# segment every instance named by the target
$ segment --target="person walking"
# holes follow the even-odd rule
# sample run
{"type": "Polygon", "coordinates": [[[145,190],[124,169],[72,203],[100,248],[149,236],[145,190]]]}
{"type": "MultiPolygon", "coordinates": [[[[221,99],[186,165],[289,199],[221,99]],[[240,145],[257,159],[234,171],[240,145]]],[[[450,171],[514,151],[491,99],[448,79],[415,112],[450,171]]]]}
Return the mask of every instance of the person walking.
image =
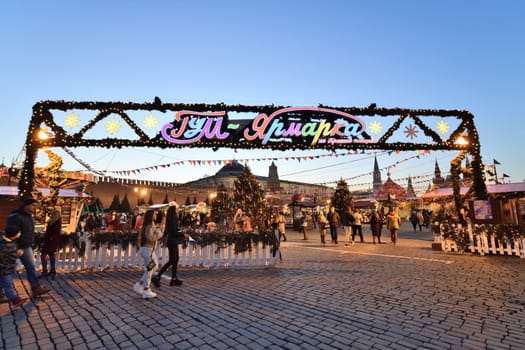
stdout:
{"type": "Polygon", "coordinates": [[[284,242],[288,241],[287,240],[286,233],[285,235],[286,227],[286,219],[283,212],[281,211],[280,211],[277,217],[278,226],[279,236],[279,241],[282,236],[284,242]]]}
{"type": "Polygon", "coordinates": [[[411,223],[413,227],[413,231],[416,232],[417,230],[418,219],[417,212],[413,210],[410,216],[409,220],[411,223]]]}
{"type": "Polygon", "coordinates": [[[376,239],[379,244],[381,244],[381,237],[382,221],[382,217],[378,210],[374,210],[371,215],[370,218],[370,226],[372,234],[373,240],[373,244],[376,244],[376,239]]]}
{"type": "Polygon", "coordinates": [[[240,208],[239,207],[234,215],[233,221],[234,223],[234,231],[239,232],[243,232],[244,230],[244,217],[243,210],[240,208]]]}
{"type": "Polygon", "coordinates": [[[54,209],[51,214],[46,227],[41,253],[42,275],[45,277],[49,276],[54,277],[56,274],[56,253],[60,239],[60,236],[62,228],[62,224],[61,211],[58,209],[54,209]],[[48,259],[50,267],[48,274],[47,265],[48,259]]]}
{"type": "Polygon", "coordinates": [[[352,235],[352,227],[354,223],[354,218],[351,207],[350,206],[347,210],[342,213],[341,217],[341,221],[344,229],[345,235],[345,246],[351,245],[355,245],[352,235]]]}
{"type": "Polygon", "coordinates": [[[355,241],[355,234],[359,234],[360,239],[360,243],[364,243],[364,239],[362,231],[362,221],[363,217],[358,208],[353,214],[354,218],[354,223],[353,227],[352,240],[355,241]]]}
{"type": "Polygon", "coordinates": [[[251,216],[250,216],[246,214],[244,216],[243,222],[244,228],[243,226],[243,231],[244,233],[248,233],[253,232],[252,221],[251,216]]]}
{"type": "Polygon", "coordinates": [[[323,244],[327,243],[325,242],[326,230],[330,227],[329,224],[328,220],[326,217],[323,211],[321,210],[319,213],[318,219],[321,243],[323,244]]]}
{"type": "Polygon", "coordinates": [[[7,233],[0,236],[0,288],[5,295],[6,302],[10,302],[13,308],[17,308],[22,307],[27,300],[27,298],[21,298],[17,293],[13,285],[13,277],[16,271],[16,261],[18,257],[22,255],[22,251],[16,248],[16,241],[21,237],[21,232],[11,235],[7,233]]]}
{"type": "Polygon", "coordinates": [[[182,233],[179,229],[179,221],[177,211],[175,205],[170,205],[167,211],[165,229],[164,235],[167,235],[167,245],[169,256],[169,261],[165,264],[162,267],[154,277],[152,277],[152,282],[156,287],[160,287],[161,276],[171,267],[172,271],[171,277],[170,286],[177,286],[182,285],[182,281],[177,276],[177,271],[179,259],[179,246],[185,239],[189,238],[189,234],[182,233]]]}
{"type": "Polygon", "coordinates": [[[389,229],[391,233],[391,243],[395,245],[397,244],[397,238],[399,229],[401,224],[401,220],[399,216],[396,213],[394,208],[391,208],[389,213],[387,217],[387,229],[389,229]]]}
{"type": "Polygon", "coordinates": [[[327,218],[329,223],[330,228],[331,240],[333,244],[338,244],[338,234],[337,230],[340,222],[340,217],[334,207],[331,207],[327,218]]]}
{"type": "Polygon", "coordinates": [[[308,224],[307,223],[307,218],[304,212],[302,211],[301,210],[300,215],[298,218],[300,234],[301,232],[303,235],[303,240],[307,240],[306,229],[308,224]]]}
{"type": "Polygon", "coordinates": [[[419,231],[421,232],[423,227],[425,223],[424,217],[422,211],[418,211],[417,214],[417,222],[419,227],[419,231]]]}
{"type": "Polygon", "coordinates": [[[134,291],[140,295],[145,299],[156,297],[156,293],[152,292],[150,287],[151,283],[151,279],[158,267],[158,259],[155,252],[157,241],[162,237],[163,233],[157,226],[154,221],[154,210],[147,210],[144,216],[144,222],[138,238],[138,243],[140,247],[140,254],[144,261],[144,272],[140,281],[135,283],[133,287],[134,291]],[[151,266],[150,262],[154,261],[154,266],[151,266]]]}
{"type": "Polygon", "coordinates": [[[21,256],[19,258],[25,268],[26,276],[32,290],[32,297],[35,298],[47,293],[51,290],[39,282],[35,266],[33,245],[35,234],[35,221],[34,216],[38,202],[33,198],[24,198],[22,206],[14,210],[8,217],[5,232],[10,236],[14,236],[20,232],[20,237],[17,241],[17,247],[21,252],[21,256]]]}

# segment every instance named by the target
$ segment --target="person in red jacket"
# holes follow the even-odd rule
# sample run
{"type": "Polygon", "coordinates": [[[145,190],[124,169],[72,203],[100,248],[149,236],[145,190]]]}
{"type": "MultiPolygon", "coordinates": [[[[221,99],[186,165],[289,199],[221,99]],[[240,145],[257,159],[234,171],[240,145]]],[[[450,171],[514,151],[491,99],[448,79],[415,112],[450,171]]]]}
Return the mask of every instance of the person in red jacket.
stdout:
{"type": "Polygon", "coordinates": [[[62,226],[61,211],[55,208],[52,212],[48,221],[44,236],[44,240],[41,251],[42,275],[48,277],[47,260],[49,260],[50,266],[49,272],[49,276],[54,277],[56,274],[56,253],[60,239],[60,237],[62,226]]]}

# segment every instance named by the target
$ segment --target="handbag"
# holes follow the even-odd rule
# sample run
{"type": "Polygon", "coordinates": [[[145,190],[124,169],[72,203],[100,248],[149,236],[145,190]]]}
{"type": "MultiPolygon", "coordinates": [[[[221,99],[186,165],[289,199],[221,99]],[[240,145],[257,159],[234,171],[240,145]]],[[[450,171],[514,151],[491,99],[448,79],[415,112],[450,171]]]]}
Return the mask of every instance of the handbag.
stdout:
{"type": "Polygon", "coordinates": [[[146,267],[148,271],[149,271],[153,270],[156,266],[156,262],[153,259],[151,255],[151,259],[150,261],[147,265],[146,267]]]}
{"type": "Polygon", "coordinates": [[[153,258],[153,252],[154,252],[156,245],[155,246],[153,249],[152,249],[150,257],[150,262],[146,265],[147,271],[151,271],[156,267],[156,263],[154,259],[153,258]]]}

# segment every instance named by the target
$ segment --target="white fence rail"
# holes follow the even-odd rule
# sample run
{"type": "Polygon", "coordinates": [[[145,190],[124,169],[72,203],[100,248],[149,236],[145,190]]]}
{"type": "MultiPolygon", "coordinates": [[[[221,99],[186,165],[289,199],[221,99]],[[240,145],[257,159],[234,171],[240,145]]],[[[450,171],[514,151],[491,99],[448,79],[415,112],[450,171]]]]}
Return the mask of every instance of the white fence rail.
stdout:
{"type": "MultiPolygon", "coordinates": [[[[467,248],[470,252],[477,253],[481,255],[491,254],[500,255],[511,255],[518,256],[523,259],[525,259],[525,238],[520,238],[516,240],[507,240],[503,242],[499,242],[492,234],[490,237],[486,234],[474,235],[472,229],[472,225],[467,225],[467,231],[469,235],[469,243],[467,248]]],[[[446,239],[441,234],[441,246],[443,251],[447,252],[456,251],[460,251],[457,245],[454,241],[446,239]]]]}
{"type": "MultiPolygon", "coordinates": [[[[273,254],[271,245],[264,245],[260,242],[252,244],[252,249],[235,255],[235,244],[220,248],[216,243],[201,247],[191,243],[184,247],[179,245],[179,266],[183,267],[226,268],[238,266],[258,266],[265,267],[279,263],[279,250],[273,254]]],[[[83,255],[79,248],[72,245],[57,250],[56,267],[64,271],[96,270],[113,269],[143,266],[143,261],[134,245],[129,244],[125,249],[121,244],[111,245],[107,243],[94,248],[92,242],[84,236],[86,246],[83,255]]],[[[157,246],[156,251],[160,263],[164,265],[169,259],[168,249],[157,246]]],[[[35,262],[38,269],[41,264],[40,252],[37,251],[35,262]]]]}

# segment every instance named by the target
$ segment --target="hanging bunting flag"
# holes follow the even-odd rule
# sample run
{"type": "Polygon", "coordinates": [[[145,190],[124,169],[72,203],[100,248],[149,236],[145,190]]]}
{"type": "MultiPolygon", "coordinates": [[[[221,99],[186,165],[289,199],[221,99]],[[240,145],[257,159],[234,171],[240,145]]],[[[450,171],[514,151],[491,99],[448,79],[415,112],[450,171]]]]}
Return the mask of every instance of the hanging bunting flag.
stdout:
{"type": "Polygon", "coordinates": [[[149,171],[156,171],[160,168],[165,168],[178,165],[183,165],[187,164],[195,166],[196,165],[223,165],[232,164],[236,161],[246,164],[250,161],[266,161],[271,160],[275,161],[282,160],[297,160],[299,163],[302,160],[312,160],[319,159],[323,157],[336,157],[354,154],[360,154],[374,155],[391,154],[393,151],[370,152],[366,152],[363,150],[351,150],[340,153],[332,152],[326,154],[316,155],[311,155],[291,157],[290,156],[280,157],[272,157],[274,158],[267,157],[232,160],[222,159],[224,160],[184,160],[137,169],[109,171],[98,171],[101,173],[112,173],[121,176],[128,176],[131,174],[138,174],[149,171]]]}

